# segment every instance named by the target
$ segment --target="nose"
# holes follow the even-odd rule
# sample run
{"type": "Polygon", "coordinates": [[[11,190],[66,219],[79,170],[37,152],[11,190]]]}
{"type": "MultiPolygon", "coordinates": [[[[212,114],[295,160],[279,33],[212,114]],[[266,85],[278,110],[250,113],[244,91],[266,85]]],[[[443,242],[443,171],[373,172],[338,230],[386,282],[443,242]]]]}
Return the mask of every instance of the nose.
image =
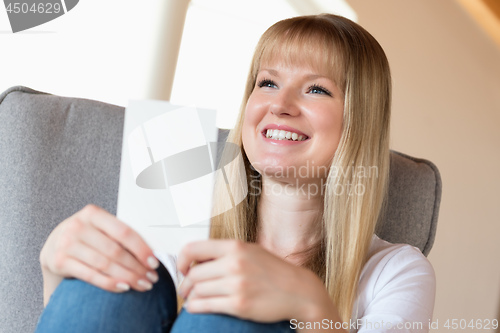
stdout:
{"type": "Polygon", "coordinates": [[[270,104],[269,111],[273,114],[277,116],[297,116],[300,112],[300,108],[298,104],[298,98],[291,89],[281,89],[274,97],[270,104]]]}

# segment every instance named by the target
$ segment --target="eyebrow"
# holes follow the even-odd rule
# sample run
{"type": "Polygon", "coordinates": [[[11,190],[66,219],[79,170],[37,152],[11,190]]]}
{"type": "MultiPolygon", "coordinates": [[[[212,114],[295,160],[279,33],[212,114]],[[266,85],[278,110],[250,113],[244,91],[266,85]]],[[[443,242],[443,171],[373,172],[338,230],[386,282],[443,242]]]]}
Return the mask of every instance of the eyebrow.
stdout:
{"type": "Polygon", "coordinates": [[[259,72],[263,71],[267,71],[268,72],[272,75],[275,76],[279,76],[278,72],[276,70],[272,69],[263,68],[262,70],[261,68],[259,72]]]}

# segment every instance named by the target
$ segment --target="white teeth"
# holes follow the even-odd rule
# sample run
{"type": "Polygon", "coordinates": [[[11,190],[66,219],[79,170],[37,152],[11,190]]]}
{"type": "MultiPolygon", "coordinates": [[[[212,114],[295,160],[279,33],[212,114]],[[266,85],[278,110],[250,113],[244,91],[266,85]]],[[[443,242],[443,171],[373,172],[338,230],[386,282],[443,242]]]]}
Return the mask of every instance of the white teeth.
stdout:
{"type": "Polygon", "coordinates": [[[276,140],[285,140],[300,141],[304,141],[307,137],[302,135],[298,135],[297,133],[281,130],[274,129],[268,129],[265,134],[266,138],[270,138],[276,140]]]}

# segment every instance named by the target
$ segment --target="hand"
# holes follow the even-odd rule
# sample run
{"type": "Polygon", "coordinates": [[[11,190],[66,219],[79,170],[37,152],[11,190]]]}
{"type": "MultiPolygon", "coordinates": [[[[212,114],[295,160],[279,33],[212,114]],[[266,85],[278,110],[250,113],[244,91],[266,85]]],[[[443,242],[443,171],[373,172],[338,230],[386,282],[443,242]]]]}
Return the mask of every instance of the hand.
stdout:
{"type": "Polygon", "coordinates": [[[336,313],[336,309],[321,281],[314,273],[304,268],[295,266],[272,254],[257,244],[247,243],[231,240],[210,240],[191,243],[185,246],[178,257],[178,268],[185,276],[179,291],[180,295],[187,298],[186,308],[189,312],[196,313],[214,312],[227,314],[246,319],[263,322],[274,322],[293,318],[305,321],[318,317],[328,311],[336,313]],[[193,261],[199,263],[192,266],[193,261]]]}
{"type": "Polygon", "coordinates": [[[46,302],[57,285],[64,277],[77,278],[106,290],[114,292],[123,292],[132,288],[139,291],[145,291],[152,288],[152,284],[158,280],[158,276],[155,270],[159,264],[151,249],[137,233],[114,216],[99,207],[89,205],[61,223],[55,228],[49,236],[41,251],[40,260],[44,277],[44,297],[46,302]]]}

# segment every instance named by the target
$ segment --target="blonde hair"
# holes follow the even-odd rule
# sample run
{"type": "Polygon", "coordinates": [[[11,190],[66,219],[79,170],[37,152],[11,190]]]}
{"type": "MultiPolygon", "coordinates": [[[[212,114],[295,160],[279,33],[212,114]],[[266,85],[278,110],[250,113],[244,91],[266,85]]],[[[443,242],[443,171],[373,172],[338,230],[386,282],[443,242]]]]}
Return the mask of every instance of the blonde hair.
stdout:
{"type": "MultiPolygon", "coordinates": [[[[359,280],[386,194],[389,165],[389,131],[391,88],[390,70],[386,56],[378,42],[361,26],[345,18],[329,14],[295,17],[275,23],[262,36],[256,48],[247,81],[245,92],[236,126],[230,133],[227,140],[240,147],[243,157],[243,166],[237,163],[227,164],[225,181],[222,177],[216,182],[215,209],[222,212],[229,203],[217,194],[225,192],[231,185],[239,183],[244,169],[249,195],[232,209],[212,218],[211,237],[220,239],[229,238],[255,243],[257,236],[257,206],[261,189],[255,185],[261,177],[252,167],[244,152],[242,140],[242,128],[246,104],[254,88],[258,71],[262,62],[276,60],[290,63],[305,62],[311,66],[327,72],[344,94],[344,112],[341,138],[326,180],[323,210],[318,226],[318,240],[316,245],[302,253],[307,256],[303,266],[312,270],[322,279],[331,298],[335,303],[343,321],[348,321],[351,317],[359,280]],[[366,174],[366,170],[376,170],[378,175],[366,174]]],[[[226,163],[234,157],[226,158],[226,163]]]]}

